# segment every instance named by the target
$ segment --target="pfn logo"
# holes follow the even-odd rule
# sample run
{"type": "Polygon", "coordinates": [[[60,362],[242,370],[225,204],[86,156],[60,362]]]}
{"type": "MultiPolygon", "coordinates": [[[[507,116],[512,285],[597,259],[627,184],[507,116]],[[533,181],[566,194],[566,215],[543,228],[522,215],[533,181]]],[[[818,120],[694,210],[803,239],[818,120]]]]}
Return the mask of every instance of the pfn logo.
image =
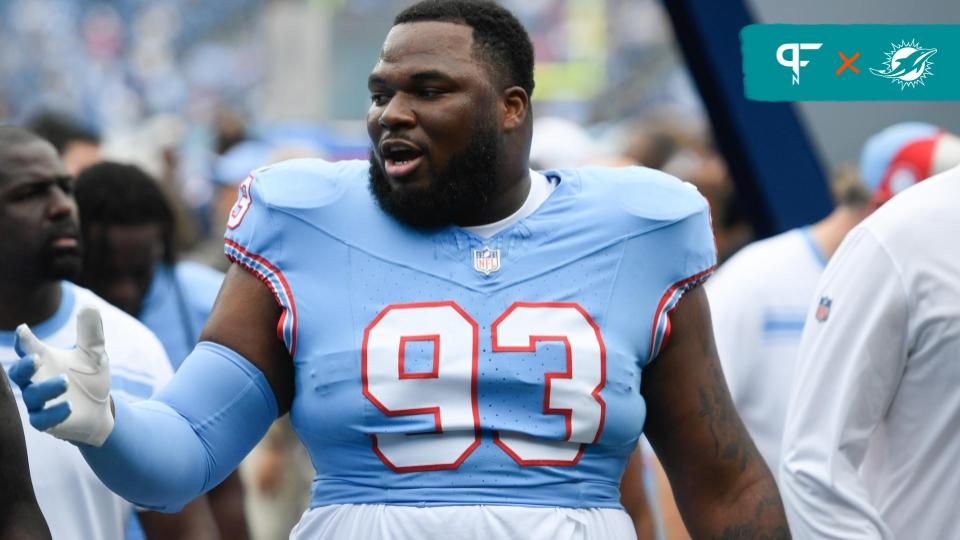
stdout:
{"type": "Polygon", "coordinates": [[[817,50],[821,48],[822,43],[784,43],[777,49],[777,59],[780,65],[791,68],[794,74],[792,81],[792,85],[799,85],[800,81],[800,69],[808,65],[810,60],[801,60],[801,50],[817,50]],[[789,58],[785,57],[788,51],[791,53],[789,58]]]}

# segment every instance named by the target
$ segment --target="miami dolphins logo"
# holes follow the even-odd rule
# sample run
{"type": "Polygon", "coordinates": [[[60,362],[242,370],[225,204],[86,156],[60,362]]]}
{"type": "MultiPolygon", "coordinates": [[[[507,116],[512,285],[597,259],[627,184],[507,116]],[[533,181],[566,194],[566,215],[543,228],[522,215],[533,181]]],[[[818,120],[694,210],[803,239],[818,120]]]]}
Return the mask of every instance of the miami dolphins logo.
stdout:
{"type": "Polygon", "coordinates": [[[885,53],[886,59],[883,69],[869,68],[872,74],[889,79],[894,83],[899,83],[901,90],[907,87],[914,87],[925,84],[924,79],[933,74],[931,69],[934,63],[929,59],[938,51],[934,48],[926,49],[921,47],[915,39],[909,42],[903,41],[898,45],[891,43],[892,51],[885,53]]]}

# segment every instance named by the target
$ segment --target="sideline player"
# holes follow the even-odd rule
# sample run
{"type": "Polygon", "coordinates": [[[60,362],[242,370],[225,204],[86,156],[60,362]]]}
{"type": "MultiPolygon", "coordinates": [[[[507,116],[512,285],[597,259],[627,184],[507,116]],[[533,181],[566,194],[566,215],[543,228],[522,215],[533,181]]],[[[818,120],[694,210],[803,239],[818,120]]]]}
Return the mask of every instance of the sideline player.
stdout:
{"type": "MultiPolygon", "coordinates": [[[[301,160],[262,169],[242,185],[228,225],[226,253],[234,260],[199,344],[167,387],[143,405],[115,402],[115,417],[105,405],[71,398],[71,417],[49,432],[88,443],[83,454],[110,487],[143,505],[171,510],[217,483],[246,454],[280,412],[288,411],[317,468],[311,505],[293,534],[294,538],[437,538],[455,532],[459,538],[634,538],[633,525],[619,503],[618,480],[643,427],[665,466],[690,529],[697,537],[790,537],[775,484],[732,406],[716,356],[707,303],[700,285],[716,264],[707,206],[695,189],[659,172],[642,169],[590,169],[533,173],[527,168],[532,125],[533,55],[528,35],[512,14],[491,2],[429,1],[398,14],[369,80],[368,129],[373,146],[369,163],[301,160]]],[[[27,352],[20,369],[54,360],[87,368],[104,365],[103,355],[49,348],[23,328],[19,335],[27,352]]],[[[35,407],[34,420],[47,419],[52,409],[35,407]]]]}
{"type": "Polygon", "coordinates": [[[706,287],[711,306],[715,334],[725,377],[737,409],[772,472],[778,470],[784,422],[806,315],[815,298],[817,284],[825,266],[847,233],[894,194],[928,177],[960,163],[960,139],[933,125],[912,122],[893,125],[870,137],[861,151],[860,168],[862,178],[854,171],[841,171],[832,183],[837,206],[831,214],[813,225],[792,230],[747,246],[722,265],[706,287]]]}
{"type": "MultiPolygon", "coordinates": [[[[77,342],[76,325],[82,306],[93,306],[101,311],[110,341],[107,349],[115,358],[111,377],[101,383],[112,388],[118,402],[148,398],[172,373],[162,347],[147,329],[87,290],[63,281],[79,272],[81,257],[76,205],[72,195],[73,183],[51,144],[20,128],[0,125],[0,257],[0,344],[0,363],[11,372],[11,378],[21,386],[30,379],[11,365],[18,356],[14,349],[14,327],[27,319],[41,337],[56,346],[71,347],[77,342]]],[[[54,538],[115,540],[123,537],[124,526],[133,506],[108,490],[90,469],[75,446],[32,429],[26,429],[25,439],[36,496],[54,538]]],[[[161,516],[156,531],[175,531],[151,538],[205,538],[203,517],[192,507],[177,517],[161,516]]],[[[21,415],[26,422],[28,407],[49,397],[48,392],[61,393],[66,385],[61,377],[42,384],[33,385],[17,399],[21,415]]],[[[53,406],[53,414],[62,414],[66,404],[53,406]]]]}
{"type": "Polygon", "coordinates": [[[20,415],[4,370],[0,369],[0,486],[4,486],[0,493],[0,538],[7,540],[39,540],[51,538],[49,530],[37,502],[31,480],[20,415]]]}
{"type": "Polygon", "coordinates": [[[157,182],[137,166],[112,162],[102,162],[84,170],[77,178],[75,189],[82,227],[84,250],[83,268],[77,283],[88,288],[112,304],[140,320],[159,338],[175,369],[194,347],[223,280],[223,273],[193,262],[177,260],[175,245],[175,213],[157,182]]]}
{"type": "MultiPolygon", "coordinates": [[[[82,229],[82,243],[85,247],[82,269],[78,283],[139,320],[157,336],[172,363],[182,361],[193,348],[212,307],[223,278],[222,273],[193,262],[177,261],[174,247],[175,213],[156,181],[136,166],[103,161],[84,170],[77,177],[75,188],[82,229]]],[[[238,474],[233,473],[209,493],[207,499],[221,537],[233,540],[242,540],[248,537],[244,505],[243,487],[238,474]]]]}
{"type": "Polygon", "coordinates": [[[955,474],[960,442],[960,289],[960,168],[954,168],[898,195],[849,234],[825,270],[817,289],[818,306],[808,315],[801,346],[795,385],[791,394],[784,435],[780,484],[794,533],[799,538],[849,539],[954,538],[960,526],[956,503],[960,494],[960,475],[955,474]]]}

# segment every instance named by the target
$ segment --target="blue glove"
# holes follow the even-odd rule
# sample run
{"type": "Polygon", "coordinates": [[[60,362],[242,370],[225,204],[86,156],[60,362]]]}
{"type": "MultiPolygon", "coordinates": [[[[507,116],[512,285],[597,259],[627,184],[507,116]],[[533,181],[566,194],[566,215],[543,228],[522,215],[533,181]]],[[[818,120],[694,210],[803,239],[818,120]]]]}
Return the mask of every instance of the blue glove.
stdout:
{"type": "MultiPolygon", "coordinates": [[[[48,401],[64,394],[67,388],[67,378],[63,375],[38,383],[32,383],[31,378],[36,371],[34,355],[25,355],[11,367],[9,374],[11,380],[20,387],[23,399],[29,414],[29,418],[31,425],[40,431],[44,431],[64,421],[70,414],[70,407],[68,402],[60,402],[48,408],[44,408],[48,401]]],[[[20,348],[16,347],[18,354],[23,354],[20,348]]]]}

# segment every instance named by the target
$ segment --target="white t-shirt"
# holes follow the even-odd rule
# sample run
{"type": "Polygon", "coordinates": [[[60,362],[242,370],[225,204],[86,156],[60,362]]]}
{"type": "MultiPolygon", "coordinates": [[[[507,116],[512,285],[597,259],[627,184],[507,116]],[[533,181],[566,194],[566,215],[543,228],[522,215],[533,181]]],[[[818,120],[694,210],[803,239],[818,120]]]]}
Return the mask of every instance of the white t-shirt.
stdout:
{"type": "Polygon", "coordinates": [[[825,265],[825,258],[813,240],[808,227],[792,230],[747,246],[722,265],[705,286],[711,308],[715,338],[724,374],[737,410],[771,471],[778,471],[781,441],[788,399],[805,318],[814,296],[817,284],[825,265]]]}
{"type": "Polygon", "coordinates": [[[549,179],[544,175],[536,171],[530,170],[529,174],[531,182],[530,189],[524,203],[513,214],[493,223],[468,227],[463,228],[483,238],[490,238],[517,222],[530,216],[546,201],[556,188],[557,184],[549,179]]]}
{"type": "MultiPolygon", "coordinates": [[[[107,489],[93,473],[75,446],[38,431],[31,426],[18,388],[12,384],[22,419],[32,480],[40,508],[49,526],[54,540],[118,540],[123,538],[126,524],[133,506],[107,489]]],[[[115,399],[134,401],[147,398],[172,377],[172,370],[160,342],[149,330],[135,319],[83,288],[64,282],[62,303],[53,317],[32,327],[33,332],[49,345],[66,348],[73,347],[76,341],[76,315],[82,306],[92,306],[100,310],[110,364],[112,394],[115,399]]],[[[7,371],[17,358],[13,348],[13,332],[0,331],[0,362],[7,371]]]]}
{"type": "Polygon", "coordinates": [[[780,484],[794,538],[875,539],[911,538],[934,539],[956,538],[960,529],[960,475],[957,470],[960,455],[960,167],[912,187],[893,199],[848,235],[825,271],[804,334],[785,427],[780,484]]]}

